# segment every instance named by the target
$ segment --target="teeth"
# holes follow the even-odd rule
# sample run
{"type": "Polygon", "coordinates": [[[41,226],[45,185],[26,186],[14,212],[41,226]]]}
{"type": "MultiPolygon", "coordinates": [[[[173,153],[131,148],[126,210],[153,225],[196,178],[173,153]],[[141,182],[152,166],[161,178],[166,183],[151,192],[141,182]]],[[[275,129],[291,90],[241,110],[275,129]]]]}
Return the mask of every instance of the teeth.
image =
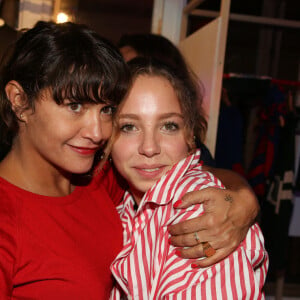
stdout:
{"type": "Polygon", "coordinates": [[[159,168],[155,168],[153,169],[141,169],[148,172],[151,172],[159,170],[159,168]]]}

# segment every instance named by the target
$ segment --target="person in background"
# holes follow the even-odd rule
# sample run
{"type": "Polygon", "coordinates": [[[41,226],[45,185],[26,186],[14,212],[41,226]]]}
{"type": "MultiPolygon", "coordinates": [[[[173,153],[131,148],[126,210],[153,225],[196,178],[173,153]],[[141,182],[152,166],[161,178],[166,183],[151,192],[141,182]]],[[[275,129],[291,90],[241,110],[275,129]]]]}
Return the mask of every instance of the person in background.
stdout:
{"type": "MultiPolygon", "coordinates": [[[[263,288],[266,277],[268,265],[268,255],[264,247],[264,238],[258,225],[254,224],[248,231],[246,237],[237,249],[222,261],[208,268],[191,268],[189,260],[178,257],[175,248],[168,243],[168,227],[172,224],[198,215],[203,209],[203,205],[197,205],[184,210],[177,210],[173,206],[186,192],[204,189],[208,187],[223,188],[221,182],[209,172],[204,171],[199,160],[201,154],[195,143],[195,136],[201,141],[205,135],[204,118],[194,109],[198,96],[189,90],[193,83],[190,78],[157,60],[142,57],[138,57],[129,62],[133,83],[127,95],[119,106],[113,124],[113,134],[106,153],[111,153],[113,165],[128,183],[128,190],[124,196],[123,201],[117,208],[120,214],[124,231],[123,249],[114,261],[111,267],[112,272],[118,283],[112,292],[111,299],[124,299],[124,294],[129,299],[237,299],[264,299],[263,288]]],[[[212,251],[208,244],[201,242],[201,246],[207,251],[212,251]]],[[[199,238],[197,232],[194,236],[196,242],[199,238]]]]}
{"type": "MultiPolygon", "coordinates": [[[[200,191],[198,197],[195,197],[193,193],[188,194],[182,198],[182,204],[178,204],[178,208],[186,208],[189,204],[204,203],[205,210],[205,214],[197,218],[184,222],[180,225],[170,226],[169,231],[171,235],[170,242],[179,247],[183,247],[186,242],[192,245],[194,241],[194,232],[198,232],[201,241],[208,241],[213,248],[217,250],[215,255],[196,262],[200,266],[205,267],[217,262],[229,255],[240,243],[244,239],[249,227],[252,225],[259,211],[259,204],[254,192],[248,184],[246,180],[235,172],[215,167],[215,163],[209,151],[202,141],[196,137],[195,141],[197,146],[201,151],[201,156],[200,160],[204,162],[204,170],[210,171],[223,182],[227,189],[226,194],[224,190],[209,188],[200,191]],[[224,208],[224,198],[229,206],[228,210],[224,208]],[[194,196],[193,200],[188,196],[194,196]],[[180,226],[184,224],[185,228],[180,226]]],[[[118,47],[126,62],[138,56],[157,59],[169,65],[184,77],[190,78],[193,81],[199,82],[176,46],[166,38],[160,35],[151,34],[139,34],[123,35],[118,43],[118,47]]],[[[189,248],[184,248],[178,249],[181,256],[194,258],[205,255],[201,246],[196,245],[189,248]]],[[[198,94],[198,89],[203,87],[198,84],[190,86],[190,93],[194,95],[198,94]]],[[[202,123],[205,129],[206,123],[204,113],[201,113],[202,123]]],[[[196,105],[201,112],[201,98],[199,98],[196,105]]]]}

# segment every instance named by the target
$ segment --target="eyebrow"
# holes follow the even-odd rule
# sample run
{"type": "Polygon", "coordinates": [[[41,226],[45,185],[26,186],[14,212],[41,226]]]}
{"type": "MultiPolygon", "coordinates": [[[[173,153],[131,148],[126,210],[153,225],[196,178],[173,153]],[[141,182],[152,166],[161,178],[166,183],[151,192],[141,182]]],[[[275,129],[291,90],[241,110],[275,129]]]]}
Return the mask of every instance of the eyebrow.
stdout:
{"type": "MultiPolygon", "coordinates": [[[[183,115],[179,113],[171,112],[172,113],[167,113],[159,115],[159,120],[161,120],[173,117],[178,117],[182,119],[184,119],[183,115]]],[[[139,115],[135,114],[120,114],[119,117],[119,119],[123,119],[127,118],[137,120],[140,118],[139,115]]]]}

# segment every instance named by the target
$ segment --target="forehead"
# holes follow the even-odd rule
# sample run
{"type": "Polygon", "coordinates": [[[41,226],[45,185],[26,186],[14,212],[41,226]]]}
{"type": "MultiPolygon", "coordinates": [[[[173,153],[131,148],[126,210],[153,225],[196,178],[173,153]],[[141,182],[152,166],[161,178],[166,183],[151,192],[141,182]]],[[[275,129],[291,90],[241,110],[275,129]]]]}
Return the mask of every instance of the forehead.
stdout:
{"type": "Polygon", "coordinates": [[[179,100],[173,87],[169,81],[165,78],[161,76],[143,75],[139,75],[133,83],[132,87],[121,108],[121,113],[131,113],[142,114],[147,116],[155,114],[170,113],[182,113],[180,105],[179,100]]]}

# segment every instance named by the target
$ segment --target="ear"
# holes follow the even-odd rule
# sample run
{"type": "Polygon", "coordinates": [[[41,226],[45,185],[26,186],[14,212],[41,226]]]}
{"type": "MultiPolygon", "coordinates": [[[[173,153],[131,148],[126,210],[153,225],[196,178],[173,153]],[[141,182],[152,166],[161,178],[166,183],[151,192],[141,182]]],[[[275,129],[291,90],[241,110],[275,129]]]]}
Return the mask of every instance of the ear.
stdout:
{"type": "Polygon", "coordinates": [[[5,87],[5,90],[7,98],[10,101],[12,108],[16,115],[19,119],[23,119],[23,112],[26,108],[27,104],[26,98],[27,99],[26,95],[21,85],[16,81],[12,80],[13,81],[9,81],[5,87]]]}

